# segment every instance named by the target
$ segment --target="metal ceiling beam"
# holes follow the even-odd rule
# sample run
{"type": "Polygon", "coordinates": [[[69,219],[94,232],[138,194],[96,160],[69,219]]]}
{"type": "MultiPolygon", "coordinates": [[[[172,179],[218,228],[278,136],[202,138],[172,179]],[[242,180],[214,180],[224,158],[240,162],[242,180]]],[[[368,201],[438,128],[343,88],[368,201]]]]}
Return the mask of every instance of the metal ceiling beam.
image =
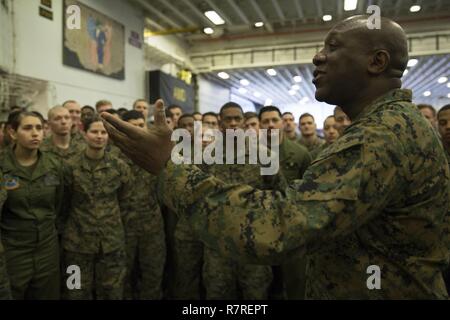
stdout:
{"type": "Polygon", "coordinates": [[[246,72],[246,74],[252,77],[256,83],[260,83],[261,84],[262,92],[266,97],[272,99],[273,101],[277,101],[281,102],[286,103],[286,96],[278,86],[275,91],[274,89],[275,85],[268,79],[261,75],[256,70],[252,70],[257,74],[256,76],[252,75],[250,75],[250,72],[246,72]],[[269,94],[268,96],[267,92],[271,92],[270,96],[269,94]]]}
{"type": "Polygon", "coordinates": [[[278,3],[278,0],[272,0],[272,3],[279,18],[282,25],[283,25],[284,27],[286,18],[281,8],[278,3]]]}
{"type": "Polygon", "coordinates": [[[174,21],[169,17],[164,14],[151,5],[149,3],[142,0],[136,0],[140,5],[149,11],[160,17],[163,20],[174,28],[180,29],[183,27],[182,26],[174,21]]]}
{"type": "Polygon", "coordinates": [[[402,7],[403,0],[398,0],[398,1],[395,7],[395,16],[398,16],[400,11],[402,7]]]}
{"type": "Polygon", "coordinates": [[[303,9],[301,5],[300,0],[293,0],[294,2],[294,4],[296,8],[297,13],[299,18],[303,21],[305,17],[304,14],[303,9]]]}
{"type": "Polygon", "coordinates": [[[280,91],[275,93],[281,97],[283,103],[291,103],[290,99],[289,98],[288,89],[287,89],[280,85],[278,81],[277,80],[277,76],[273,77],[269,76],[273,79],[268,79],[263,77],[270,77],[267,75],[265,69],[260,71],[264,72],[264,76],[259,73],[258,70],[253,70],[252,73],[258,78],[262,81],[267,83],[269,84],[267,87],[269,92],[275,90],[272,88],[277,88],[275,89],[280,91]]]}
{"type": "Polygon", "coordinates": [[[166,28],[156,22],[152,20],[147,17],[145,19],[145,23],[156,28],[160,30],[162,30],[166,29],[166,28]]]}
{"type": "Polygon", "coordinates": [[[265,24],[266,27],[269,32],[273,33],[274,31],[273,27],[272,26],[269,22],[265,15],[255,0],[249,0],[251,5],[265,24]]]}
{"type": "Polygon", "coordinates": [[[254,79],[250,77],[245,76],[241,76],[241,74],[236,72],[237,73],[231,74],[229,75],[236,80],[237,85],[238,89],[240,87],[244,87],[240,84],[240,80],[243,79],[251,80],[249,86],[245,87],[248,91],[249,96],[251,96],[251,98],[246,98],[255,102],[263,104],[264,103],[263,99],[264,99],[263,95],[264,89],[263,89],[258,81],[254,81],[254,79]],[[252,94],[257,90],[260,94],[261,92],[261,97],[256,97],[252,94]]]}
{"type": "Polygon", "coordinates": [[[177,16],[178,18],[182,20],[190,26],[198,26],[196,22],[195,22],[186,15],[181,13],[179,9],[177,8],[168,1],[164,0],[160,1],[160,3],[164,6],[165,6],[172,11],[171,12],[177,16]]]}
{"type": "Polygon", "coordinates": [[[315,0],[314,3],[316,4],[316,8],[318,13],[318,16],[321,20],[324,14],[323,13],[322,1],[320,0],[315,0]]]}
{"type": "Polygon", "coordinates": [[[233,25],[232,21],[231,20],[216,4],[211,0],[206,0],[206,1],[212,9],[218,13],[223,19],[227,24],[232,25],[233,25]]]}
{"type": "Polygon", "coordinates": [[[367,6],[365,6],[365,0],[358,0],[359,2],[358,1],[357,12],[360,14],[365,14],[367,10],[367,6]]]}
{"type": "MultiPolygon", "coordinates": [[[[262,99],[260,100],[266,100],[264,99],[268,98],[266,93],[267,91],[266,83],[257,78],[248,71],[246,71],[241,69],[237,72],[234,74],[241,79],[246,79],[250,81],[255,84],[255,85],[259,90],[259,91],[262,95],[262,99]]],[[[271,96],[272,100],[278,95],[276,94],[272,95],[271,96]]],[[[276,98],[280,100],[280,97],[276,98]]]]}
{"type": "Polygon", "coordinates": [[[250,21],[241,9],[237,5],[234,0],[228,0],[228,2],[233,9],[244,23],[249,25],[252,24],[250,21]]]}
{"type": "MultiPolygon", "coordinates": [[[[291,72],[289,68],[287,67],[288,68],[284,69],[286,76],[290,79],[293,84],[296,84],[300,86],[300,90],[299,91],[303,96],[307,96],[308,94],[306,88],[308,85],[302,77],[302,82],[298,83],[295,83],[294,79],[293,81],[294,76],[291,72]]],[[[300,73],[298,71],[296,75],[300,73]]]]}
{"type": "MultiPolygon", "coordinates": [[[[429,90],[428,88],[432,87],[434,84],[438,84],[437,79],[442,76],[448,76],[438,71],[444,70],[445,66],[450,62],[450,56],[446,56],[448,57],[444,57],[438,61],[433,61],[433,66],[427,70],[423,73],[417,74],[416,81],[413,82],[412,88],[418,91],[417,94],[423,94],[424,91],[429,90]]],[[[446,83],[441,85],[446,87],[446,83]]],[[[432,60],[434,58],[429,58],[432,60]]]]}
{"type": "Polygon", "coordinates": [[[336,0],[337,4],[337,16],[338,20],[341,20],[342,16],[343,16],[344,2],[343,0],[336,0]]]}
{"type": "Polygon", "coordinates": [[[208,19],[207,19],[203,12],[196,7],[191,1],[192,0],[179,0],[181,1],[188,7],[190,8],[192,12],[196,14],[205,24],[211,27],[217,27],[208,19]]]}

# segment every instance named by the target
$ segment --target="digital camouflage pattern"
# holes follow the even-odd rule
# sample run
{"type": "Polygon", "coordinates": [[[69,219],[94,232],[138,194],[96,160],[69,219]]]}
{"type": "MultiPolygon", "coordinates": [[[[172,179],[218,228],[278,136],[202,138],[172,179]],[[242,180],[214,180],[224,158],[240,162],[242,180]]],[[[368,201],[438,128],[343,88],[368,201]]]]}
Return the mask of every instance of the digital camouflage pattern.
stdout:
{"type": "MultiPolygon", "coordinates": [[[[8,300],[12,299],[10,287],[9,280],[7,273],[5,257],[4,253],[4,249],[1,240],[1,229],[0,231],[0,300],[8,300]]],[[[7,197],[7,193],[3,185],[3,174],[0,170],[0,222],[1,220],[1,209],[7,197]]]]}
{"type": "Polygon", "coordinates": [[[331,144],[325,143],[312,150],[310,153],[312,160],[315,160],[323,150],[329,146],[331,144]]]}
{"type": "Polygon", "coordinates": [[[133,195],[129,213],[124,218],[124,224],[126,239],[127,267],[127,275],[125,283],[125,298],[134,299],[162,299],[162,283],[163,273],[166,256],[166,249],[163,219],[156,194],[156,177],[141,168],[124,156],[121,158],[129,165],[134,182],[132,186],[131,194],[133,195]]]}
{"type": "Polygon", "coordinates": [[[53,143],[52,138],[50,135],[49,137],[45,138],[40,147],[40,150],[45,152],[49,152],[54,154],[58,156],[65,161],[67,161],[74,156],[80,153],[84,150],[85,146],[84,139],[83,142],[78,141],[78,142],[72,139],[70,142],[69,148],[65,149],[62,149],[58,147],[53,143]]]}
{"type": "Polygon", "coordinates": [[[279,147],[280,158],[279,156],[280,163],[281,173],[289,183],[296,179],[300,179],[303,175],[306,170],[309,166],[311,162],[311,156],[308,151],[305,147],[296,143],[291,140],[287,139],[283,139],[279,147]]]}
{"type": "Polygon", "coordinates": [[[293,253],[307,255],[308,260],[306,297],[314,299],[448,299],[441,272],[448,263],[449,248],[444,245],[449,236],[445,232],[448,204],[449,170],[443,149],[436,134],[412,102],[411,90],[396,89],[385,94],[364,109],[336,142],[316,159],[305,173],[303,180],[298,180],[283,192],[257,190],[247,185],[230,185],[191,166],[168,164],[166,170],[161,173],[158,188],[167,205],[176,208],[179,213],[190,214],[189,219],[196,232],[206,245],[219,250],[224,255],[255,263],[277,264],[293,253]],[[381,290],[369,290],[367,268],[375,264],[381,269],[381,290]]]}
{"type": "MultiPolygon", "coordinates": [[[[207,299],[238,299],[239,288],[243,299],[257,300],[268,299],[268,292],[272,279],[272,274],[271,267],[263,265],[245,264],[227,256],[221,256],[214,247],[205,247],[203,273],[207,299]]],[[[235,159],[235,163],[237,158],[241,156],[245,156],[245,164],[216,164],[209,166],[201,167],[210,174],[219,178],[223,181],[230,183],[248,184],[256,188],[265,188],[264,180],[261,175],[260,170],[260,165],[256,164],[249,164],[249,159],[248,152],[243,155],[236,152],[235,159]]],[[[227,228],[226,224],[221,227],[227,228]]],[[[247,147],[244,151],[248,151],[247,147]]]]}
{"type": "Polygon", "coordinates": [[[125,235],[123,221],[126,221],[131,210],[132,198],[133,177],[127,164],[118,158],[114,158],[107,152],[93,169],[85,151],[73,158],[67,164],[66,182],[70,197],[66,200],[70,208],[63,234],[64,259],[66,266],[73,265],[79,265],[82,273],[82,288],[78,290],[65,290],[65,296],[69,299],[91,299],[93,285],[96,299],[119,299],[123,298],[124,283],[126,272],[125,235]]]}
{"type": "Polygon", "coordinates": [[[307,141],[304,137],[300,137],[297,141],[299,144],[307,148],[309,152],[311,152],[315,149],[319,147],[325,143],[325,141],[321,138],[317,136],[311,141],[307,141]]]}
{"type": "Polygon", "coordinates": [[[112,158],[106,151],[104,157],[93,171],[84,152],[69,161],[67,165],[66,181],[69,197],[66,201],[70,208],[63,234],[63,245],[65,250],[80,253],[95,254],[101,251],[107,253],[124,248],[125,237],[123,224],[131,210],[133,186],[134,182],[129,166],[118,158],[112,158]]]}
{"type": "Polygon", "coordinates": [[[2,208],[1,232],[12,295],[14,299],[59,299],[60,295],[60,270],[56,221],[62,210],[62,205],[64,189],[64,175],[62,162],[54,155],[42,152],[38,153],[38,159],[33,170],[20,166],[15,158],[13,148],[9,148],[0,156],[0,169],[3,173],[2,187],[7,191],[7,198],[2,208]]]}

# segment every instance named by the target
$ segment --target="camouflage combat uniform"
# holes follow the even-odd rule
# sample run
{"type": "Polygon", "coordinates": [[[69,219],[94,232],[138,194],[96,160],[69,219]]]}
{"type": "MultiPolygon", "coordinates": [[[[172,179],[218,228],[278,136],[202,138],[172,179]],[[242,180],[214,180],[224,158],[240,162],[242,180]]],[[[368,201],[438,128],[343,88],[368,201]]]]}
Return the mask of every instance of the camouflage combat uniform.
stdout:
{"type": "Polygon", "coordinates": [[[84,152],[68,161],[67,183],[71,198],[66,201],[71,204],[63,233],[63,245],[65,253],[65,262],[66,268],[71,265],[78,265],[81,270],[81,289],[65,290],[65,298],[72,299],[93,299],[92,293],[94,292],[97,299],[122,299],[126,272],[125,237],[123,222],[129,212],[132,199],[133,181],[130,169],[121,159],[112,159],[107,151],[102,159],[95,161],[89,159],[84,152]]]}
{"type": "Polygon", "coordinates": [[[14,299],[60,299],[60,267],[59,248],[56,227],[56,221],[61,212],[64,189],[64,177],[63,166],[60,160],[53,155],[39,151],[37,163],[30,167],[20,166],[15,157],[13,149],[9,148],[2,155],[0,162],[1,170],[4,174],[2,187],[7,190],[7,198],[2,210],[1,229],[2,243],[5,250],[6,265],[9,277],[12,295],[14,299]]]}
{"type": "MultiPolygon", "coordinates": [[[[0,300],[8,300],[12,299],[10,285],[6,267],[6,263],[5,259],[4,250],[1,240],[1,229],[0,232],[0,300]]],[[[4,187],[3,180],[3,175],[0,171],[0,222],[1,220],[1,211],[4,203],[7,197],[7,193],[4,187]]]]}
{"type": "Polygon", "coordinates": [[[125,282],[125,299],[162,299],[162,290],[161,286],[166,255],[166,249],[163,220],[156,195],[156,178],[124,156],[122,158],[130,167],[134,183],[130,192],[133,194],[131,209],[124,219],[124,224],[126,240],[127,266],[127,276],[125,282]]]}
{"type": "Polygon", "coordinates": [[[45,152],[49,152],[54,154],[61,158],[62,160],[67,161],[74,156],[78,154],[84,150],[85,146],[85,144],[80,142],[80,141],[71,140],[68,148],[66,149],[62,149],[58,147],[53,143],[52,138],[50,135],[49,137],[45,138],[40,148],[41,151],[45,152]]]}
{"type": "MultiPolygon", "coordinates": [[[[303,299],[305,294],[306,274],[306,260],[303,256],[297,257],[289,257],[288,261],[284,263],[278,268],[278,266],[274,266],[274,285],[276,285],[276,280],[281,280],[284,285],[285,295],[286,299],[303,299]],[[281,268],[281,276],[279,271],[281,268]]],[[[280,146],[280,164],[281,172],[288,182],[291,183],[297,179],[301,179],[311,162],[311,157],[306,147],[284,138],[280,146]]]]}
{"type": "MultiPolygon", "coordinates": [[[[270,266],[243,263],[229,256],[223,256],[214,248],[204,246],[204,255],[203,278],[206,290],[206,299],[232,299],[259,300],[268,298],[268,293],[272,280],[272,270],[270,266]]],[[[234,164],[225,164],[225,153],[224,156],[224,164],[215,164],[202,169],[208,173],[221,178],[224,182],[232,184],[241,184],[246,183],[256,188],[264,188],[265,184],[260,171],[260,166],[256,164],[249,164],[248,148],[245,149],[245,164],[237,164],[236,159],[240,156],[236,154],[234,164]]],[[[222,227],[227,228],[223,224],[222,227]]]]}
{"type": "Polygon", "coordinates": [[[448,249],[444,244],[449,235],[445,233],[448,204],[449,171],[444,152],[437,136],[412,101],[411,90],[396,89],[386,93],[365,107],[342,136],[321,154],[306,171],[302,180],[297,180],[284,192],[260,191],[246,185],[226,185],[217,178],[208,175],[192,166],[175,165],[170,162],[160,176],[159,189],[167,205],[176,206],[179,212],[189,213],[189,219],[196,232],[206,245],[215,248],[227,256],[245,259],[250,262],[276,264],[292,254],[306,254],[308,259],[306,297],[314,299],[448,299],[441,271],[448,263],[448,249]],[[369,290],[374,283],[369,266],[379,267],[381,288],[369,290]]]}
{"type": "Polygon", "coordinates": [[[316,135],[315,139],[314,139],[311,141],[307,141],[304,137],[300,137],[297,142],[301,145],[307,148],[309,152],[310,152],[324,144],[325,142],[324,140],[316,135]]]}

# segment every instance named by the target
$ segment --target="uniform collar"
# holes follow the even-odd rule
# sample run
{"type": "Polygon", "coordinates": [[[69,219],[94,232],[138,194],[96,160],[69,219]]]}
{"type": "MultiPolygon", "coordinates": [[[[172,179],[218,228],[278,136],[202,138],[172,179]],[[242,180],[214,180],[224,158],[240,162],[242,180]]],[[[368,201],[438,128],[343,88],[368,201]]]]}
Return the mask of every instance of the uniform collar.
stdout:
{"type": "MultiPolygon", "coordinates": [[[[5,151],[5,155],[3,163],[3,169],[4,173],[12,172],[16,175],[22,178],[26,179],[30,179],[28,173],[22,169],[22,166],[18,162],[15,157],[13,148],[9,148],[5,151]]],[[[31,180],[35,180],[48,173],[49,170],[51,170],[50,161],[48,161],[48,155],[38,150],[38,158],[35,169],[33,171],[31,178],[31,180]]]]}
{"type": "MultiPolygon", "coordinates": [[[[105,151],[104,156],[93,171],[101,170],[102,169],[111,167],[109,153],[105,151]]],[[[89,163],[89,159],[86,154],[86,150],[84,150],[80,155],[80,163],[82,168],[88,171],[91,171],[91,167],[89,163]]]]}

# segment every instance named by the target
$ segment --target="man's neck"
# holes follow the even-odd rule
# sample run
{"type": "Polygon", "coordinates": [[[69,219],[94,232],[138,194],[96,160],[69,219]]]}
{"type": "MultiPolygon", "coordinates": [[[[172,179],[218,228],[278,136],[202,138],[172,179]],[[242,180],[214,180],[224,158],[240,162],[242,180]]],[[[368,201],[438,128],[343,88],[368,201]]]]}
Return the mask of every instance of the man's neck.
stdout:
{"type": "Polygon", "coordinates": [[[53,144],[60,149],[68,149],[70,145],[71,138],[70,134],[63,135],[59,135],[53,134],[51,137],[53,144]]]}
{"type": "Polygon", "coordinates": [[[16,145],[14,152],[16,159],[19,164],[23,166],[30,166],[34,164],[38,159],[38,151],[37,149],[29,150],[31,149],[26,149],[20,146],[21,145],[16,145]]]}
{"type": "Polygon", "coordinates": [[[307,143],[311,143],[316,140],[317,137],[316,134],[311,134],[313,135],[307,135],[309,136],[302,135],[302,137],[307,143]]]}
{"type": "Polygon", "coordinates": [[[87,157],[94,160],[98,160],[104,157],[105,151],[105,149],[103,148],[99,149],[95,149],[88,146],[86,149],[85,153],[87,157]]]}
{"type": "Polygon", "coordinates": [[[352,98],[352,101],[345,103],[339,104],[348,117],[353,121],[357,118],[360,113],[369,105],[379,98],[386,94],[390,91],[401,87],[401,81],[399,84],[395,79],[391,79],[392,81],[388,83],[384,83],[380,85],[370,87],[370,91],[366,90],[361,90],[357,95],[352,98]]]}
{"type": "Polygon", "coordinates": [[[289,132],[285,131],[284,134],[285,134],[287,138],[292,140],[296,138],[296,132],[294,131],[289,132]]]}

